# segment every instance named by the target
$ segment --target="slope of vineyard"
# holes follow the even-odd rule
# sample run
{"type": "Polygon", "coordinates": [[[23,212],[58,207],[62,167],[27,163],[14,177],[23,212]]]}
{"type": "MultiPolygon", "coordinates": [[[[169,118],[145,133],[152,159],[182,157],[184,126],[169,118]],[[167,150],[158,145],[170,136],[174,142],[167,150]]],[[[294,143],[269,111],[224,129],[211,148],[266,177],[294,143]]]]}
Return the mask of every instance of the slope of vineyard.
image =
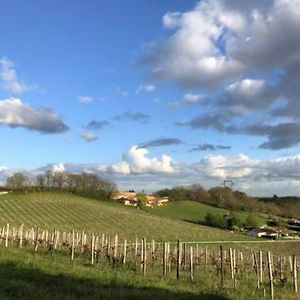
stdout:
{"type": "Polygon", "coordinates": [[[118,203],[105,201],[99,201],[63,193],[31,193],[17,195],[13,194],[0,196],[0,220],[1,224],[10,223],[10,225],[16,227],[23,224],[27,227],[33,227],[37,226],[43,229],[49,229],[58,228],[62,230],[69,230],[74,229],[78,231],[85,230],[90,232],[110,234],[118,234],[132,239],[143,236],[160,240],[174,240],[179,237],[186,240],[233,240],[248,239],[245,235],[238,234],[189,223],[182,221],[152,215],[143,211],[130,207],[126,207],[118,203]]]}

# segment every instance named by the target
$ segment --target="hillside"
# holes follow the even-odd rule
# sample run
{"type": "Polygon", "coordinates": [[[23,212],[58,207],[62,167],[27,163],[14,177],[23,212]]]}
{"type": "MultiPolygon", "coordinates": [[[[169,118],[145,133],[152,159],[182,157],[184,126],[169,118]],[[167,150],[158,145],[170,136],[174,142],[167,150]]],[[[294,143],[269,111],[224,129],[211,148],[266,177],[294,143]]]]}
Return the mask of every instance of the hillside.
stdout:
{"type": "MultiPolygon", "coordinates": [[[[147,211],[152,214],[159,216],[169,217],[169,218],[187,221],[192,222],[204,222],[207,213],[217,214],[222,216],[227,215],[231,212],[226,209],[210,206],[199,202],[191,201],[173,201],[164,206],[160,207],[147,208],[147,211]]],[[[241,221],[245,221],[245,220],[249,214],[245,212],[233,212],[241,221]]],[[[266,223],[266,219],[262,216],[257,216],[258,225],[262,225],[266,223]]]]}
{"type": "Polygon", "coordinates": [[[5,195],[0,196],[0,220],[1,224],[9,223],[13,226],[20,226],[21,224],[32,227],[37,226],[44,229],[49,229],[58,228],[64,230],[84,230],[100,234],[104,233],[108,235],[119,234],[120,237],[124,236],[130,239],[135,239],[136,236],[141,237],[153,238],[157,240],[175,240],[179,237],[185,240],[243,240],[250,239],[245,236],[240,234],[233,234],[229,232],[198,225],[178,220],[156,216],[131,207],[126,207],[118,203],[105,201],[99,201],[63,193],[29,193],[31,194],[5,195]]]}

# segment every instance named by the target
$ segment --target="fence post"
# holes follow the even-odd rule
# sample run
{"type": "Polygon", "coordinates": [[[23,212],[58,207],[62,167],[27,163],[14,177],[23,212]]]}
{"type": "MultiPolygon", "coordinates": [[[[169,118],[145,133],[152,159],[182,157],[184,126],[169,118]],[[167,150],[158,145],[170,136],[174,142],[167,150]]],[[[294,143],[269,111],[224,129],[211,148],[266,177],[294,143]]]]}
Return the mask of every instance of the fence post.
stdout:
{"type": "Polygon", "coordinates": [[[274,299],[274,295],[273,278],[273,274],[272,265],[271,254],[268,250],[267,255],[268,266],[269,276],[269,280],[270,290],[271,298],[272,300],[274,299]]]}
{"type": "Polygon", "coordinates": [[[222,244],[220,247],[220,264],[221,262],[220,271],[221,287],[224,288],[224,252],[222,244]]]}
{"type": "Polygon", "coordinates": [[[182,255],[181,250],[182,250],[181,245],[181,243],[179,239],[177,241],[177,266],[176,279],[179,280],[180,274],[181,259],[182,255]]]}
{"type": "Polygon", "coordinates": [[[190,277],[191,281],[194,281],[194,273],[193,258],[193,246],[190,246],[190,277]]]}

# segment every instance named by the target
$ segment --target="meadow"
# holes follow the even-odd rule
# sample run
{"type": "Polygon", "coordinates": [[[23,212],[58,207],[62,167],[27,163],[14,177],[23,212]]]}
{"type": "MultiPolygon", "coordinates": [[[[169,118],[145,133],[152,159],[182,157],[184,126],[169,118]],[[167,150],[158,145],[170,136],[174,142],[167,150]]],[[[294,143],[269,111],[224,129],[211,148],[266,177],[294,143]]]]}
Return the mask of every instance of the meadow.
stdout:
{"type": "MultiPolygon", "coordinates": [[[[159,216],[191,222],[200,223],[205,221],[205,217],[207,213],[216,214],[221,216],[225,215],[229,215],[231,213],[229,210],[221,208],[210,206],[199,202],[191,201],[173,201],[164,206],[158,207],[156,206],[152,208],[145,208],[150,213],[159,216]]],[[[234,212],[234,215],[240,219],[243,223],[249,215],[249,213],[245,212],[234,212]]],[[[256,220],[259,225],[264,225],[267,220],[266,215],[262,214],[260,215],[256,215],[256,220]]]]}

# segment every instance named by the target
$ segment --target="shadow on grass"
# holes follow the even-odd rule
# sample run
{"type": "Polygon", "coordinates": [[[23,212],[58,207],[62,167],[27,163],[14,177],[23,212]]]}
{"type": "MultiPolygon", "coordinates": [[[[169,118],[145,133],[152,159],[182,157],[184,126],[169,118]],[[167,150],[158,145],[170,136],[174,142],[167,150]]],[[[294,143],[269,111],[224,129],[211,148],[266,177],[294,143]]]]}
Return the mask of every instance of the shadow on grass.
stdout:
{"type": "Polygon", "coordinates": [[[106,284],[102,284],[97,281],[89,279],[81,279],[65,275],[53,275],[43,272],[39,269],[19,267],[13,261],[0,265],[0,299],[48,300],[52,300],[95,299],[108,300],[122,299],[127,300],[143,299],[186,300],[201,299],[210,300],[214,299],[219,300],[229,300],[224,296],[200,293],[196,295],[191,293],[172,292],[166,289],[150,287],[138,287],[127,285],[116,280],[106,284]]]}

